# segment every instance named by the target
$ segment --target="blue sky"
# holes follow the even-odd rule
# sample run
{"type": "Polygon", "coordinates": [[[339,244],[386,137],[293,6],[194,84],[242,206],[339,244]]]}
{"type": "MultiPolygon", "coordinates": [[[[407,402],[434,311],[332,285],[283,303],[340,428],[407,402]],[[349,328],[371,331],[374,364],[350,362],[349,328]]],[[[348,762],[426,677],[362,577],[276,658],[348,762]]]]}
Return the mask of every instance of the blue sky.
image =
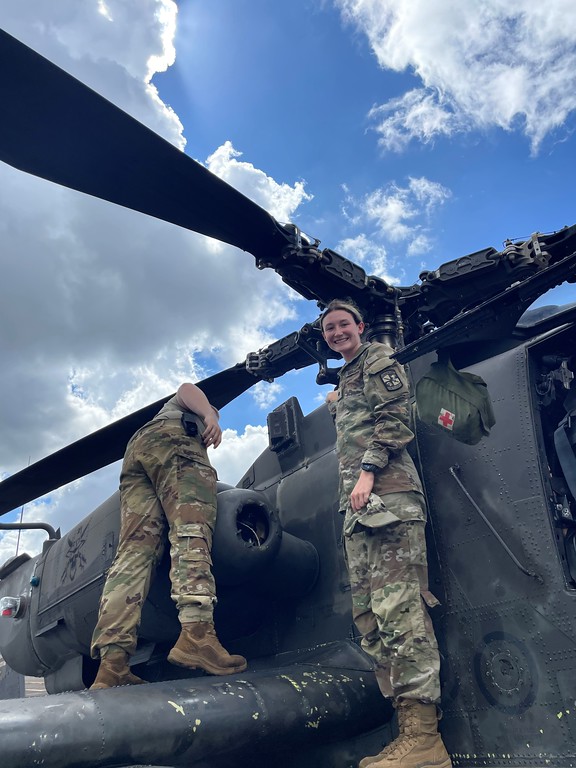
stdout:
{"type": "MultiPolygon", "coordinates": [[[[529,0],[318,0],[163,0],[32,0],[0,7],[0,26],[78,77],[231,183],[281,220],[289,220],[372,273],[406,286],[417,281],[419,272],[475,250],[575,223],[573,181],[576,156],[576,18],[569,0],[552,0],[538,8],[529,0]]],[[[255,271],[252,257],[172,226],[57,187],[4,166],[0,168],[0,227],[3,236],[4,288],[0,312],[2,358],[11,375],[0,382],[0,476],[6,476],[115,419],[174,390],[181,380],[196,380],[243,359],[246,354],[316,318],[317,308],[294,295],[274,274],[255,271]],[[191,307],[188,286],[201,286],[191,307]]],[[[223,410],[224,442],[212,458],[223,479],[233,483],[266,444],[266,412],[296,393],[306,413],[317,406],[327,390],[314,385],[314,367],[257,388],[223,410]]],[[[117,488],[117,464],[26,508],[25,516],[70,528],[117,488]]],[[[0,538],[0,558],[13,554],[14,536],[0,538]]],[[[562,287],[554,301],[576,301],[575,287],[562,287]]],[[[25,545],[38,550],[40,538],[32,534],[25,545]]]]}
{"type": "Polygon", "coordinates": [[[342,184],[358,197],[389,183],[404,184],[408,178],[424,176],[443,185],[453,194],[450,204],[438,210],[434,223],[442,250],[429,253],[430,262],[453,257],[511,235],[558,227],[571,220],[571,200],[559,194],[563,176],[574,162],[574,113],[556,130],[546,134],[534,155],[520,115],[514,119],[515,128],[507,132],[489,123],[484,130],[472,130],[448,136],[437,136],[429,143],[413,140],[401,153],[378,148],[376,122],[367,116],[374,105],[381,105],[423,85],[411,66],[399,73],[381,68],[363,32],[345,23],[333,4],[299,0],[289,3],[272,3],[266,0],[218,0],[209,4],[187,0],[180,3],[180,22],[176,40],[178,56],[173,67],[154,78],[162,97],[174,107],[184,123],[189,153],[202,159],[217,145],[229,139],[247,160],[279,180],[305,179],[314,200],[299,208],[297,219],[320,235],[324,244],[333,243],[344,230],[340,209],[343,201],[342,184]],[[210,45],[197,47],[197,38],[211,40],[210,45]]]}
{"type": "MultiPolygon", "coordinates": [[[[175,42],[177,56],[174,65],[153,79],[161,95],[183,121],[188,153],[200,160],[210,155],[215,143],[231,142],[242,158],[281,182],[304,180],[311,199],[299,206],[293,219],[305,231],[321,239],[322,243],[354,259],[354,252],[338,246],[361,230],[341,212],[351,211],[350,198],[358,202],[353,214],[358,215],[367,195],[383,189],[389,196],[399,189],[402,203],[413,210],[406,216],[407,238],[392,238],[393,223],[381,234],[374,222],[365,230],[375,247],[386,248],[387,274],[405,285],[416,281],[420,271],[486,246],[500,247],[504,238],[529,236],[533,231],[551,231],[573,222],[574,212],[567,169],[576,167],[573,112],[534,149],[525,118],[517,114],[509,131],[489,123],[484,130],[467,130],[424,142],[414,139],[401,151],[388,150],[378,144],[377,121],[369,115],[373,107],[401,97],[424,83],[411,66],[397,73],[381,66],[363,30],[344,20],[335,3],[298,0],[288,3],[273,3],[268,0],[218,0],[207,5],[197,0],[179,2],[179,21],[175,42]],[[442,189],[442,203],[432,203],[429,215],[410,188],[410,179],[424,178],[442,189]],[[425,235],[428,247],[409,256],[407,247],[414,232],[425,235]],[[197,46],[198,39],[211,41],[209,45],[197,46]]],[[[571,285],[559,292],[559,301],[576,299],[576,290],[571,285]]],[[[298,314],[305,322],[315,311],[309,306],[298,314]]],[[[277,328],[288,332],[295,327],[291,319],[277,328]]],[[[399,6],[403,3],[372,3],[373,7],[399,6]]],[[[455,73],[455,81],[465,74],[455,73]]]]}

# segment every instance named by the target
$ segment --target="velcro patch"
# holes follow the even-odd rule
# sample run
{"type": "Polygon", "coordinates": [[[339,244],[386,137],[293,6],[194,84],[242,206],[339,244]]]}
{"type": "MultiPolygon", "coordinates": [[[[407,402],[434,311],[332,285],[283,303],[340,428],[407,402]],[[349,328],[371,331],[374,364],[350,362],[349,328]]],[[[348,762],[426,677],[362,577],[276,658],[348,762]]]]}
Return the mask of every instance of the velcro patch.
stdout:
{"type": "Polygon", "coordinates": [[[396,371],[392,370],[393,371],[386,371],[381,374],[381,379],[385,387],[389,391],[395,391],[403,387],[403,383],[396,371]]]}

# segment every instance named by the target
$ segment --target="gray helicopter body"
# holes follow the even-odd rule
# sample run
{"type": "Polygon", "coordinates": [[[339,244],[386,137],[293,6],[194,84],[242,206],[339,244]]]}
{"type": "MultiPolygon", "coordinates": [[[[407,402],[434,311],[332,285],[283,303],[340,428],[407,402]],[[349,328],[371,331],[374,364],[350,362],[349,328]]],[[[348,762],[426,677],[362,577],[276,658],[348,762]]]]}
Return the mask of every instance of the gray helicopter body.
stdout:
{"type": "MultiPolygon", "coordinates": [[[[576,306],[525,312],[550,287],[576,279],[576,226],[470,254],[420,276],[419,285],[396,289],[288,225],[280,225],[269,214],[93,92],[9,36],[0,31],[0,61],[15,74],[0,85],[7,113],[0,123],[0,159],[20,169],[236,245],[254,255],[258,268],[270,267],[303,296],[324,306],[334,297],[353,299],[363,311],[374,339],[396,339],[396,359],[408,365],[415,386],[438,354],[485,380],[497,422],[488,435],[471,446],[420,420],[415,402],[413,452],[423,480],[429,512],[430,587],[442,603],[432,613],[442,656],[442,734],[455,766],[572,766],[576,760],[576,547],[576,306]],[[117,184],[118,167],[129,167],[134,175],[117,184]],[[72,102],[79,116],[59,117],[72,102]]],[[[17,674],[42,676],[53,696],[0,701],[2,767],[102,768],[125,765],[212,766],[349,767],[394,737],[394,713],[381,696],[351,619],[350,589],[343,552],[334,426],[325,405],[304,416],[295,397],[268,415],[269,446],[234,487],[220,486],[213,556],[219,602],[214,620],[228,648],[249,658],[246,673],[226,679],[183,673],[167,663],[166,656],[179,631],[176,613],[169,596],[168,562],[162,562],[144,607],[133,666],[149,685],[88,692],[96,670],[88,650],[103,583],[118,542],[119,501],[116,493],[62,537],[49,526],[43,552],[34,558],[24,554],[0,566],[0,654],[17,674]]],[[[163,399],[73,444],[0,482],[0,515],[122,456],[128,438],[159,409],[163,399]]],[[[318,382],[336,381],[317,320],[198,384],[219,409],[259,381],[318,362],[318,382]]]]}

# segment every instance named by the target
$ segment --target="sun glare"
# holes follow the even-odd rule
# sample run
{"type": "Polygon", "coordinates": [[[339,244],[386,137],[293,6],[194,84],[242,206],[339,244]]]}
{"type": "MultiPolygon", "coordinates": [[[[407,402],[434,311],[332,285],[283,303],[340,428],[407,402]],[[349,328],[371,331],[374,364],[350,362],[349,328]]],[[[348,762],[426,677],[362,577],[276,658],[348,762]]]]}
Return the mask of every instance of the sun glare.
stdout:
{"type": "Polygon", "coordinates": [[[108,20],[113,22],[113,18],[109,8],[105,0],[98,0],[98,12],[108,20]]]}

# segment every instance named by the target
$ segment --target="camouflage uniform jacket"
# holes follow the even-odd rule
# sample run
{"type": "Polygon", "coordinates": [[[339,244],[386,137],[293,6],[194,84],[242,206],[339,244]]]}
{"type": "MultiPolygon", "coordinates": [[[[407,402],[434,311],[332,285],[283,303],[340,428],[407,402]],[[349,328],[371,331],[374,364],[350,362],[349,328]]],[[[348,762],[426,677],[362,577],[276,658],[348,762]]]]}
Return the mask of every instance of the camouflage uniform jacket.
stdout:
{"type": "Polygon", "coordinates": [[[414,436],[409,427],[408,382],[402,366],[391,358],[392,348],[380,343],[366,343],[361,345],[355,357],[343,366],[339,374],[338,398],[336,402],[335,419],[340,476],[340,509],[347,512],[347,529],[353,528],[354,522],[351,517],[362,518],[362,524],[377,527],[388,522],[378,497],[384,494],[411,491],[423,492],[415,465],[405,449],[414,436]],[[366,508],[352,515],[349,498],[360,474],[362,462],[377,465],[382,470],[376,473],[372,497],[366,508]]]}
{"type": "Polygon", "coordinates": [[[202,418],[184,406],[180,404],[178,395],[175,395],[167,401],[157,414],[153,417],[152,421],[172,419],[180,419],[183,413],[187,413],[192,415],[195,419],[200,434],[205,431],[206,426],[202,418]]]}

